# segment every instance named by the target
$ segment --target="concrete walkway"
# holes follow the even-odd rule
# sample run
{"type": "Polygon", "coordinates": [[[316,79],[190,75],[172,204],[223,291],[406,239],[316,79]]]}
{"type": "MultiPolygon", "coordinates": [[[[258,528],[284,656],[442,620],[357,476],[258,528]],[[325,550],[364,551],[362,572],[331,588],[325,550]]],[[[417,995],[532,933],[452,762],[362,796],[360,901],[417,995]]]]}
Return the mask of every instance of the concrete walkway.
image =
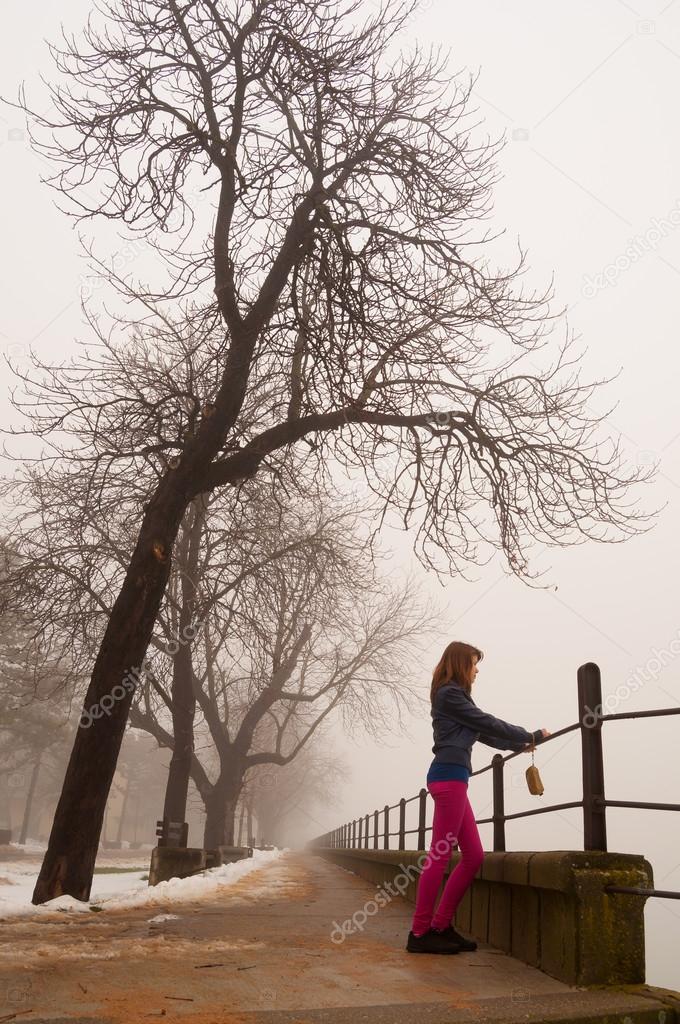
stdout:
{"type": "Polygon", "coordinates": [[[413,907],[398,895],[367,921],[364,930],[339,940],[339,926],[372,899],[376,888],[357,876],[308,852],[292,852],[230,885],[209,901],[162,908],[72,915],[56,914],[41,919],[0,922],[0,1022],[128,1022],[160,1020],[188,1024],[341,1024],[445,1024],[461,1021],[599,1021],[653,1024],[680,1023],[680,1006],[641,985],[633,992],[573,989],[489,947],[453,956],[414,955],[404,952],[413,907]],[[156,922],[149,920],[163,914],[178,914],[177,918],[156,922]]]}

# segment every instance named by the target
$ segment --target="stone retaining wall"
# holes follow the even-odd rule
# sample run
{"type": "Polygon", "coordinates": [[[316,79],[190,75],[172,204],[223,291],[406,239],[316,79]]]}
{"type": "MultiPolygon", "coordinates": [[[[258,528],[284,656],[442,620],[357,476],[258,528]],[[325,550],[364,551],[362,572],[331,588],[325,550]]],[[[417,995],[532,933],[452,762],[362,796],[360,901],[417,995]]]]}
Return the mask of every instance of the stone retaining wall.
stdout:
{"type": "MultiPolygon", "coordinates": [[[[545,852],[489,852],[458,909],[454,923],[460,930],[538,968],[567,984],[584,986],[593,985],[635,984],[645,982],[644,897],[603,892],[606,884],[653,887],[652,866],[641,855],[572,851],[545,852]]],[[[366,849],[345,849],[311,846],[310,850],[379,885],[399,879],[399,891],[414,903],[418,876],[428,854],[422,851],[385,851],[366,849]]],[[[460,852],[453,853],[443,882],[460,858],[460,852]]]]}

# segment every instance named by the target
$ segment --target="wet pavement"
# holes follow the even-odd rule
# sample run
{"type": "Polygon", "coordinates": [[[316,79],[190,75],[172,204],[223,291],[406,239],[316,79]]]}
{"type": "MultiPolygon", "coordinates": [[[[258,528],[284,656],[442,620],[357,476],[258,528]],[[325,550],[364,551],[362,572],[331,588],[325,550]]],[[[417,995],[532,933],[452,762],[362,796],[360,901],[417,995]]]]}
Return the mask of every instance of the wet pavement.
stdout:
{"type": "Polygon", "coordinates": [[[408,954],[404,948],[414,907],[398,895],[369,917],[360,931],[343,935],[342,924],[370,903],[376,887],[358,876],[308,852],[292,851],[198,902],[96,913],[44,915],[40,918],[0,921],[0,1022],[118,1022],[162,1020],[189,1024],[284,1024],[341,1024],[360,1021],[369,1024],[445,1024],[450,1021],[533,1021],[602,1020],[670,1024],[680,1017],[671,1003],[658,1002],[658,992],[638,985],[633,992],[574,989],[482,943],[477,951],[449,956],[408,954]]]}

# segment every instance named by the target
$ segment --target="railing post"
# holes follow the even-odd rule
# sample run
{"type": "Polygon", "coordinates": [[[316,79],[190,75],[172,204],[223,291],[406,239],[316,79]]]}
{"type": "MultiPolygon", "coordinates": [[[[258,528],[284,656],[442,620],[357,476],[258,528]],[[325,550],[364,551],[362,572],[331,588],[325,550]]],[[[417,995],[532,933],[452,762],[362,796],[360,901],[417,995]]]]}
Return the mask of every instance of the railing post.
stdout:
{"type": "Polygon", "coordinates": [[[600,670],[596,663],[586,663],[579,668],[577,673],[579,714],[582,748],[584,850],[607,851],[606,822],[606,807],[604,803],[604,772],[602,742],[602,696],[600,670]]]}
{"type": "Polygon", "coordinates": [[[504,794],[504,760],[502,754],[495,754],[492,759],[493,814],[493,851],[506,851],[505,837],[504,794]]]}
{"type": "Polygon", "coordinates": [[[363,845],[363,824],[364,820],[362,816],[358,820],[358,838],[357,846],[360,850],[363,845]]]}
{"type": "Polygon", "coordinates": [[[418,833],[418,842],[417,849],[421,851],[426,849],[426,842],[425,838],[426,828],[426,804],[428,792],[426,788],[421,788],[419,792],[419,810],[418,833]]]}
{"type": "Polygon", "coordinates": [[[399,841],[398,849],[401,850],[405,849],[405,823],[406,803],[405,798],[401,798],[399,802],[399,830],[398,843],[399,841]]]}
{"type": "Polygon", "coordinates": [[[364,841],[364,848],[368,848],[369,844],[369,815],[368,812],[365,816],[364,841]]]}
{"type": "Polygon", "coordinates": [[[385,850],[389,850],[389,805],[385,805],[384,810],[384,824],[383,847],[385,850]]]}
{"type": "Polygon", "coordinates": [[[356,845],[356,819],[352,821],[352,838],[351,845],[353,849],[356,845]]]}
{"type": "Polygon", "coordinates": [[[378,848],[378,825],[379,813],[377,808],[374,813],[374,827],[373,848],[376,849],[378,848]]]}

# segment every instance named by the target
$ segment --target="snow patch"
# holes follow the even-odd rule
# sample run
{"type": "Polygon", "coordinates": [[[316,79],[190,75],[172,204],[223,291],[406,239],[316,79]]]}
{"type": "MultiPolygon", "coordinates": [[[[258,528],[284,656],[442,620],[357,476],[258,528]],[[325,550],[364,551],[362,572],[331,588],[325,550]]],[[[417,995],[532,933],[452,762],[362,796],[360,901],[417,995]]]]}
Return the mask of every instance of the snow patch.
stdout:
{"type": "MultiPolygon", "coordinates": [[[[61,896],[36,907],[32,904],[31,899],[38,873],[37,866],[14,863],[0,866],[0,877],[4,883],[0,887],[0,919],[12,917],[33,917],[56,913],[79,913],[95,911],[110,911],[172,905],[197,901],[209,897],[254,871],[274,863],[290,848],[271,850],[253,850],[252,857],[210,869],[188,878],[173,878],[150,888],[145,872],[103,873],[94,875],[90,902],[77,901],[69,896],[61,896]]],[[[261,895],[272,891],[271,884],[264,883],[248,889],[248,896],[261,895]]],[[[176,915],[158,915],[167,920],[176,915]]],[[[274,885],[279,889],[280,881],[274,885]]]]}

